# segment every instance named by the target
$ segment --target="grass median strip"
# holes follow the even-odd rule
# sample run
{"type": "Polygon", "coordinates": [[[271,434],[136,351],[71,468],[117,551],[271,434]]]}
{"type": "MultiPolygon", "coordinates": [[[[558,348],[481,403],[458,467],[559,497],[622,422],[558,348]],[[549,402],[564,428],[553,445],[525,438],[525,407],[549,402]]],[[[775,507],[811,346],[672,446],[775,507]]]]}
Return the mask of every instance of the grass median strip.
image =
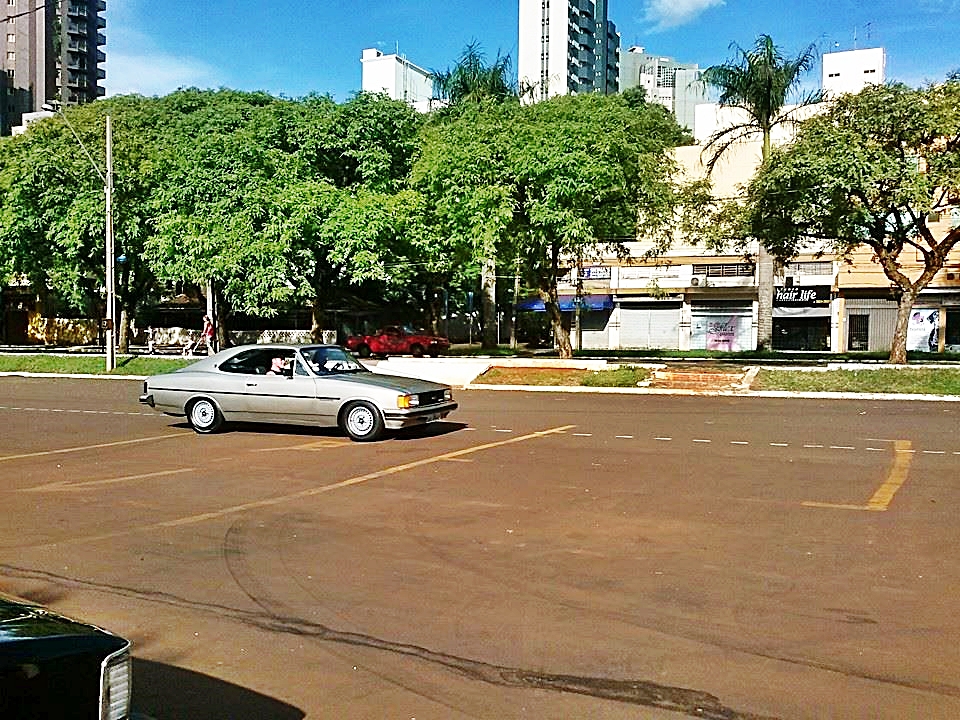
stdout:
{"type": "Polygon", "coordinates": [[[899,393],[905,394],[960,395],[960,369],[944,368],[879,368],[848,370],[811,371],[762,369],[751,386],[752,390],[807,392],[899,393]]]}

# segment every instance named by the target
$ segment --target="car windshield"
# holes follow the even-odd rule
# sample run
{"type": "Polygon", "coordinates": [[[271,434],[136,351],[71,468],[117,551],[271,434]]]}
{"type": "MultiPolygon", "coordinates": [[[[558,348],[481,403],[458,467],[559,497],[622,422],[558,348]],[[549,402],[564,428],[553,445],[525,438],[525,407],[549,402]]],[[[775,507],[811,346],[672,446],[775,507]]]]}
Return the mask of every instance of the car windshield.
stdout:
{"type": "Polygon", "coordinates": [[[316,347],[314,348],[307,348],[302,351],[303,356],[307,363],[314,372],[320,375],[359,372],[368,371],[350,353],[339,347],[316,347]]]}

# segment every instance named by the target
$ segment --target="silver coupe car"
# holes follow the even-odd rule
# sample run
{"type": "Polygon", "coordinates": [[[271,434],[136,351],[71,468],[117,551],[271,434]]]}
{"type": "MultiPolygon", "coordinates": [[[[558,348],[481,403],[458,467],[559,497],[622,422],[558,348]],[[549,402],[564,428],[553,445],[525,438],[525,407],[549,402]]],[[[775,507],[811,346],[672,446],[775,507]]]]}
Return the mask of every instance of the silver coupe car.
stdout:
{"type": "Polygon", "coordinates": [[[154,376],[145,381],[140,401],[166,414],[185,417],[197,433],[213,433],[230,421],[338,426],[355,441],[371,441],[381,437],[385,429],[399,429],[442,419],[458,407],[448,386],[428,381],[373,373],[341,347],[328,345],[275,345],[259,344],[231,348],[174,372],[154,376]]]}

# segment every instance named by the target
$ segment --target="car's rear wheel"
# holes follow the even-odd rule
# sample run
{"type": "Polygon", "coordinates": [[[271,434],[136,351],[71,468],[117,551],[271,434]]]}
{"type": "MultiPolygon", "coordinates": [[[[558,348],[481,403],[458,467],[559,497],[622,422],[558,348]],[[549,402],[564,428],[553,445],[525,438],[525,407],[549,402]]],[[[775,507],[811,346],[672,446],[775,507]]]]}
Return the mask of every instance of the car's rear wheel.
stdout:
{"type": "Polygon", "coordinates": [[[357,349],[357,354],[362,358],[369,358],[372,354],[369,346],[365,344],[361,344],[357,349]]]}
{"type": "Polygon", "coordinates": [[[423,346],[418,344],[413,344],[410,349],[413,356],[417,358],[421,358],[424,354],[424,350],[423,346]]]}
{"type": "Polygon", "coordinates": [[[192,402],[187,409],[187,416],[190,426],[198,433],[205,434],[214,433],[222,427],[223,423],[223,416],[219,409],[214,402],[206,398],[201,398],[192,402]]]}
{"type": "Polygon", "coordinates": [[[341,426],[351,439],[359,442],[372,441],[381,437],[384,431],[384,420],[378,409],[371,403],[364,401],[356,401],[347,405],[341,416],[341,426]]]}
{"type": "Polygon", "coordinates": [[[435,349],[431,349],[427,352],[431,358],[437,358],[440,354],[439,350],[435,349]]]}

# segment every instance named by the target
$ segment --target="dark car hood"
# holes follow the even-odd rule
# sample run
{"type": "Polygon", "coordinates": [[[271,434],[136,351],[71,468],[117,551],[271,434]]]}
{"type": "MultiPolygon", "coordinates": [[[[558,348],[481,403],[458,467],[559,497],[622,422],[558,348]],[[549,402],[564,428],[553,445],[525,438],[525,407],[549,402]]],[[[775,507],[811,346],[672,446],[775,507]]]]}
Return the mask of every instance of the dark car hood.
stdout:
{"type": "Polygon", "coordinates": [[[50,648],[39,653],[59,654],[59,649],[62,644],[58,639],[69,638],[74,642],[84,640],[93,648],[101,648],[105,650],[118,650],[127,645],[126,641],[95,626],[69,619],[38,606],[0,595],[0,664],[9,659],[14,659],[21,654],[16,648],[27,643],[23,641],[32,641],[30,654],[37,654],[39,646],[36,641],[49,641],[40,644],[50,648]]]}

